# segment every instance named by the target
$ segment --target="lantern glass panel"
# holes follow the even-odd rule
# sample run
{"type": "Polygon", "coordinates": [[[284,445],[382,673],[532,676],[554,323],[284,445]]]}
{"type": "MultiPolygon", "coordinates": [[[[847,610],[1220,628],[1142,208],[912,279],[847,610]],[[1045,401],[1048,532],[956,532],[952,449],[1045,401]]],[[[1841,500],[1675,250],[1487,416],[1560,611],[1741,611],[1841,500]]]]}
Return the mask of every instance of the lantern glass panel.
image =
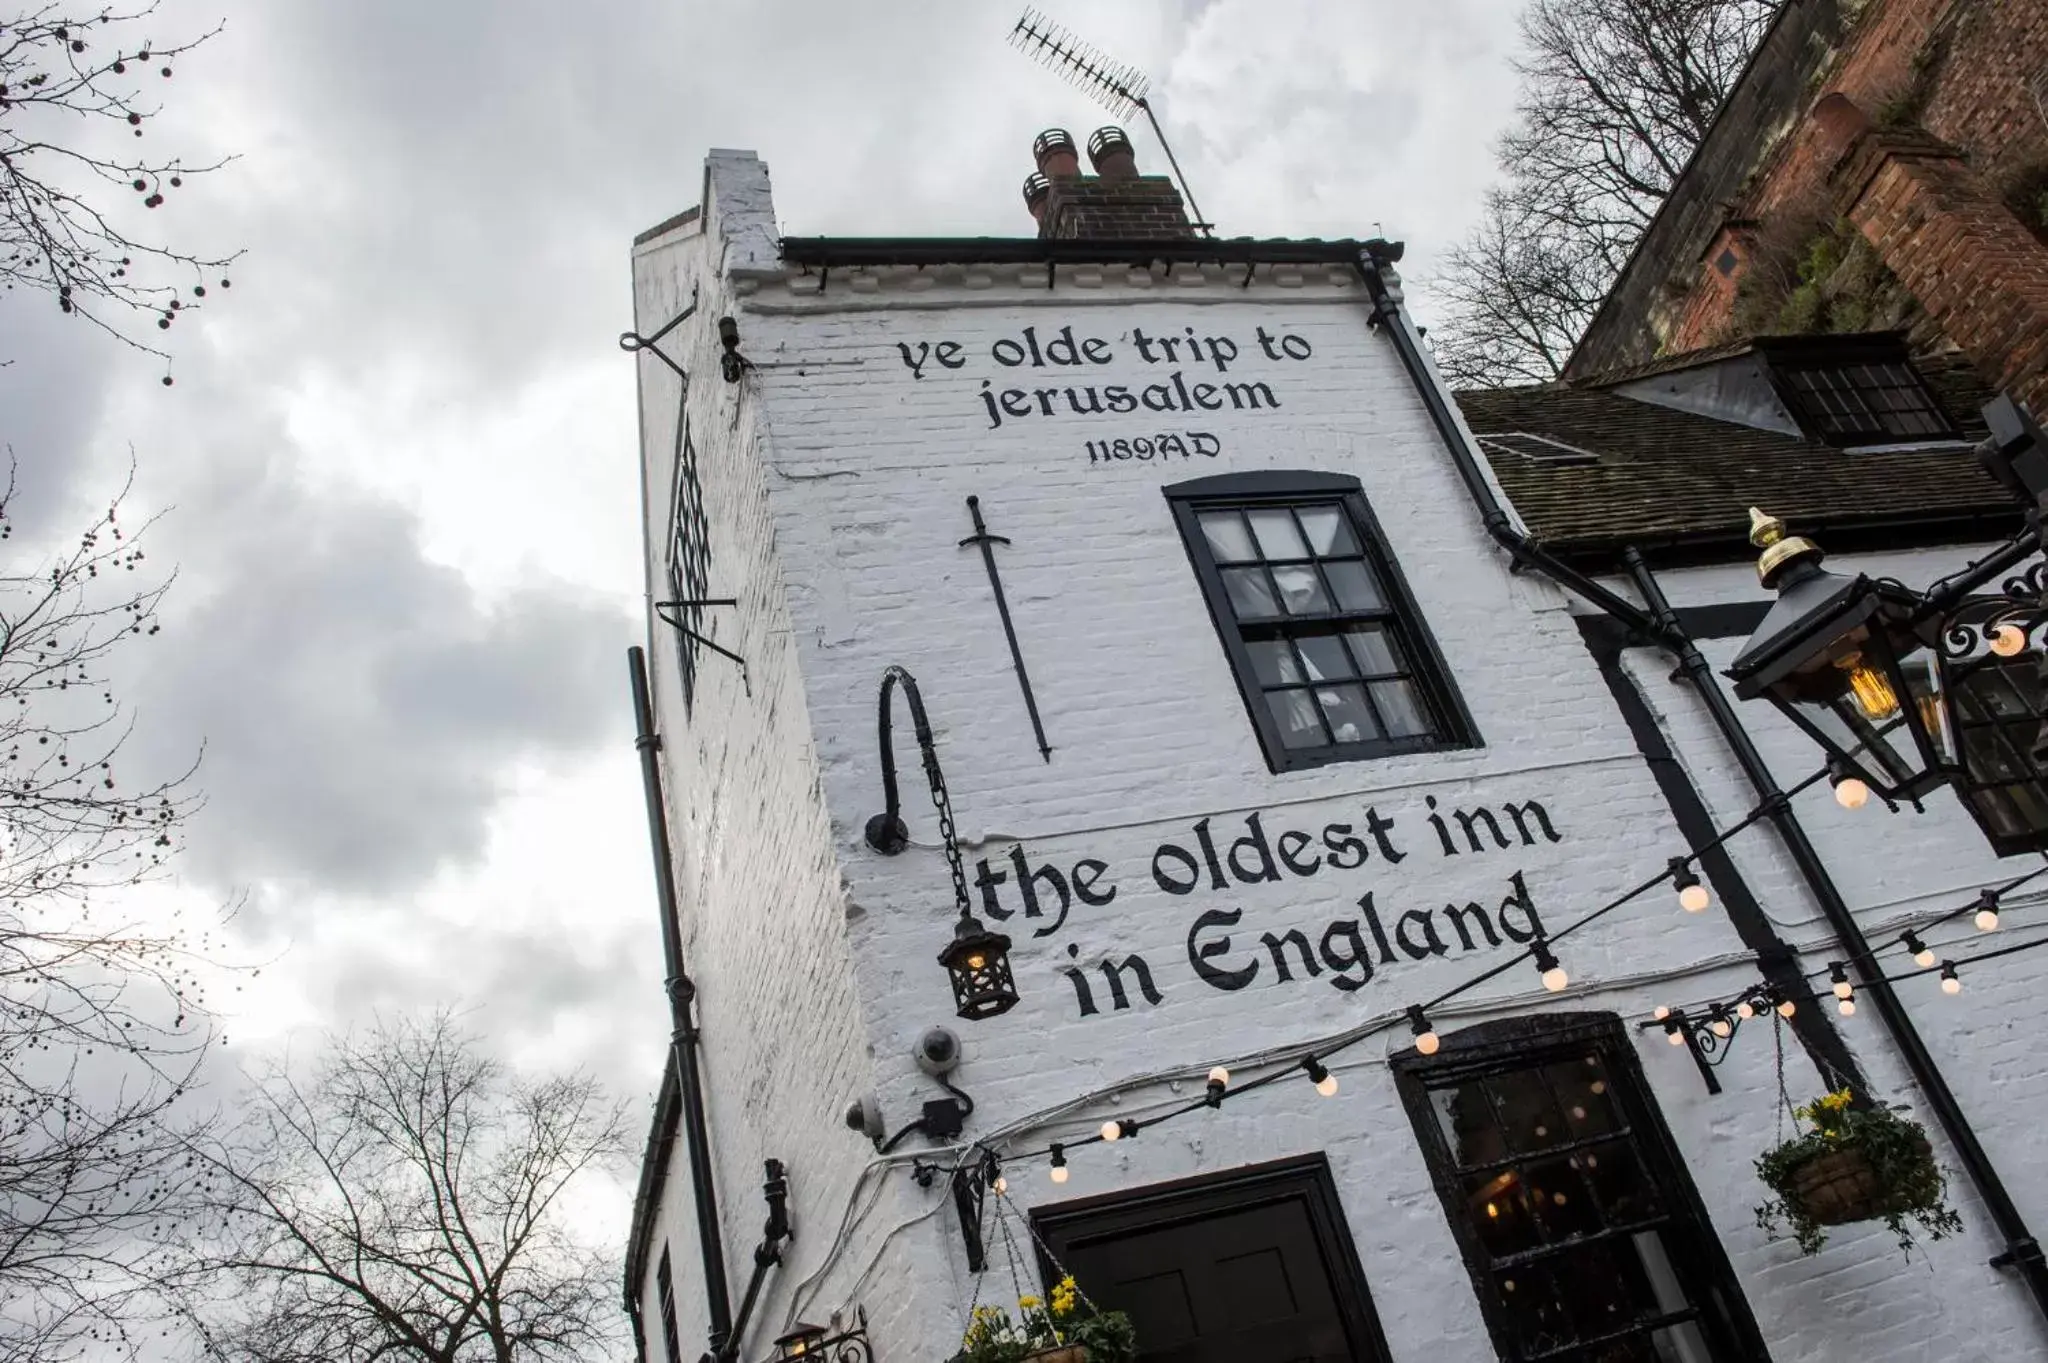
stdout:
{"type": "Polygon", "coordinates": [[[2012,658],[1999,658],[1980,644],[1969,656],[1948,659],[1944,668],[1950,703],[1943,715],[1960,756],[1957,791],[2002,856],[2048,848],[2048,745],[2042,716],[2048,712],[2048,657],[2032,644],[2012,658]]]}
{"type": "Polygon", "coordinates": [[[1908,635],[1904,657],[1895,654],[1888,636],[1861,625],[1772,686],[1771,695],[1789,715],[1873,787],[1889,797],[1915,797],[1939,781],[1942,765],[1955,759],[1943,702],[1941,676],[1932,651],[1908,635]]]}

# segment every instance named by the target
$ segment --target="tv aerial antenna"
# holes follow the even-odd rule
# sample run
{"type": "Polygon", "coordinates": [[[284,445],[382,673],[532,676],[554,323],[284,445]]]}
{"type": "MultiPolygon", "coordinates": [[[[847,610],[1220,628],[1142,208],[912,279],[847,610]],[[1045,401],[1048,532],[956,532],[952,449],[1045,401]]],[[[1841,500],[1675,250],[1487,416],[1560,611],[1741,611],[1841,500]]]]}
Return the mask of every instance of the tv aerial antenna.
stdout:
{"type": "Polygon", "coordinates": [[[1127,121],[1134,112],[1143,112],[1166,156],[1199,230],[1209,236],[1213,225],[1203,220],[1195,198],[1147,98],[1149,79],[1136,67],[1111,61],[1106,54],[1033,9],[1027,9],[1011,32],[1009,41],[1106,107],[1115,116],[1127,121]]]}

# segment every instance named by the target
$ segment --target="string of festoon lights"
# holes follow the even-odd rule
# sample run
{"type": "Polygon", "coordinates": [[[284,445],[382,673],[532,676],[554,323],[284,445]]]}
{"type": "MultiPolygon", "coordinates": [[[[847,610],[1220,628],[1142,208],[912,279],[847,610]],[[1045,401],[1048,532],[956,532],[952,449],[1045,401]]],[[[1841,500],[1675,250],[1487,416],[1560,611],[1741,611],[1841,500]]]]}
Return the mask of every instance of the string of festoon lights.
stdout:
{"type": "MultiPolygon", "coordinates": [[[[968,1148],[948,1172],[954,1174],[971,1165],[986,1176],[989,1186],[1001,1194],[1009,1185],[1002,1166],[1045,1160],[1053,1183],[1065,1183],[1069,1176],[1068,1154],[1080,1148],[1129,1140],[1160,1125],[1198,1112],[1220,1108],[1225,1101],[1301,1075],[1325,1098],[1338,1094],[1340,1082],[1327,1063],[1332,1057],[1403,1021],[1411,1028],[1415,1049],[1424,1056],[1435,1054],[1441,1043],[1428,1014],[1439,1007],[1521,965],[1525,960],[1534,967],[1545,990],[1554,994],[1569,987],[1569,975],[1556,954],[1554,944],[1659,887],[1671,884],[1680,907],[1688,913],[1704,912],[1713,899],[1694,868],[1697,862],[1823,780],[1832,783],[1837,801],[1845,808],[1860,808],[1869,796],[1862,782],[1830,764],[1767,800],[1686,854],[1670,857],[1663,869],[1555,931],[1538,933],[1521,952],[1420,1003],[1408,1005],[1398,1016],[1314,1048],[1251,1079],[1240,1081],[1223,1065],[1209,1069],[1202,1096],[1148,1118],[1114,1118],[1103,1122],[1097,1132],[1023,1151],[1000,1153],[978,1144],[968,1148]]],[[[2012,885],[1985,892],[1995,897],[2012,889],[2012,885]]],[[[1672,1009],[1659,1010],[1658,1021],[1673,1017],[1672,1009]]]]}
{"type": "Polygon", "coordinates": [[[2048,937],[1945,959],[1921,934],[1968,915],[1980,936],[2001,928],[2000,905],[2009,894],[2048,873],[2048,863],[2002,884],[1981,890],[1972,900],[1901,930],[1896,937],[1866,954],[1828,963],[1825,969],[1807,972],[1807,978],[1825,978],[1825,986],[1808,993],[1792,993],[1768,984],[1751,985],[1732,995],[1682,1008],[1658,1006],[1649,1020],[1661,1024],[1672,1045],[1685,1045],[1688,1031],[1704,1028],[1720,1039],[1730,1038],[1736,1025],[1773,1009],[1783,1018],[1793,1017],[1801,1004],[1832,999],[1839,1015],[1852,1018],[1857,1013],[1856,984],[1849,976],[1852,965],[1863,984],[1900,982],[1929,975],[1937,976],[1942,993],[1952,996],[1962,993],[1962,968],[2048,945],[2048,937]],[[1907,952],[1914,968],[1884,974],[1879,958],[1896,948],[1907,952]]]}

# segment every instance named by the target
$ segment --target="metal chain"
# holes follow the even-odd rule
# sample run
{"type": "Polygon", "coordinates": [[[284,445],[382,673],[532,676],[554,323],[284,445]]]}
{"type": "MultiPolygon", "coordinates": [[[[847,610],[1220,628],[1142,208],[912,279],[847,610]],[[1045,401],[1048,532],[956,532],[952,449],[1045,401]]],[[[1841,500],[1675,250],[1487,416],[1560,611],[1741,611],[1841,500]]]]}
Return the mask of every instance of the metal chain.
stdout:
{"type": "Polygon", "coordinates": [[[927,750],[924,763],[933,804],[937,812],[942,842],[948,861],[959,910],[964,917],[970,913],[970,902],[949,798],[943,777],[933,754],[927,750]]]}
{"type": "Polygon", "coordinates": [[[1774,1145],[1782,1145],[1784,1140],[1784,1125],[1786,1116],[1793,1111],[1793,1104],[1786,1086],[1785,1075],[1784,1025],[1782,1017],[1774,1012],[1774,1037],[1776,1080],[1781,1102],[1776,1114],[1774,1145]]]}

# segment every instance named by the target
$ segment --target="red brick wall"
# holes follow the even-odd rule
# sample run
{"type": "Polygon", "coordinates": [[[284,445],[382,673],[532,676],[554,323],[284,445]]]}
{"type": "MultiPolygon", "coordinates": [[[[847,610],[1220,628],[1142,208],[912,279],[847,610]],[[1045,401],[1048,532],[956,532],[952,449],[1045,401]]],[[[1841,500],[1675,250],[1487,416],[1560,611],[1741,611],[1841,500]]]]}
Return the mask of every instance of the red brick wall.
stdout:
{"type": "MultiPolygon", "coordinates": [[[[1813,100],[1839,92],[1879,119],[1903,117],[1959,149],[1966,164],[1925,171],[1919,180],[1899,170],[1856,220],[1892,268],[1941,324],[1947,337],[1970,352],[1988,378],[2016,381],[2010,353],[2015,346],[2033,356],[2030,373],[2044,366],[2032,338],[1981,323],[1984,316],[2028,316],[2031,304],[2017,296],[2009,308],[1998,299],[2004,281],[2024,293],[2037,268],[2048,269],[2048,249],[2003,208],[2003,200],[2026,173],[2048,168],[2048,123],[2031,88],[2048,68],[2048,4],[2041,0],[1872,0],[1844,39],[1813,100]],[[1961,249],[1963,242],[1991,253],[1978,262],[1961,249]],[[1934,265],[1911,254],[1931,246],[1940,258],[1934,265]],[[1945,216],[1949,225],[1940,229],[1916,215],[1945,216]]],[[[1731,206],[1731,215],[1756,219],[1783,244],[1836,213],[1829,178],[1849,148],[1850,134],[1839,126],[1812,118],[1810,103],[1761,164],[1742,203],[1731,206]]],[[[1668,314],[1674,319],[1662,348],[1674,353],[1727,339],[1735,327],[1733,289],[1714,269],[1711,251],[1668,314]]]]}
{"type": "Polygon", "coordinates": [[[1180,195],[1169,176],[1142,176],[1115,178],[1053,175],[1040,227],[1040,237],[1114,240],[1187,238],[1194,235],[1180,195]]]}

